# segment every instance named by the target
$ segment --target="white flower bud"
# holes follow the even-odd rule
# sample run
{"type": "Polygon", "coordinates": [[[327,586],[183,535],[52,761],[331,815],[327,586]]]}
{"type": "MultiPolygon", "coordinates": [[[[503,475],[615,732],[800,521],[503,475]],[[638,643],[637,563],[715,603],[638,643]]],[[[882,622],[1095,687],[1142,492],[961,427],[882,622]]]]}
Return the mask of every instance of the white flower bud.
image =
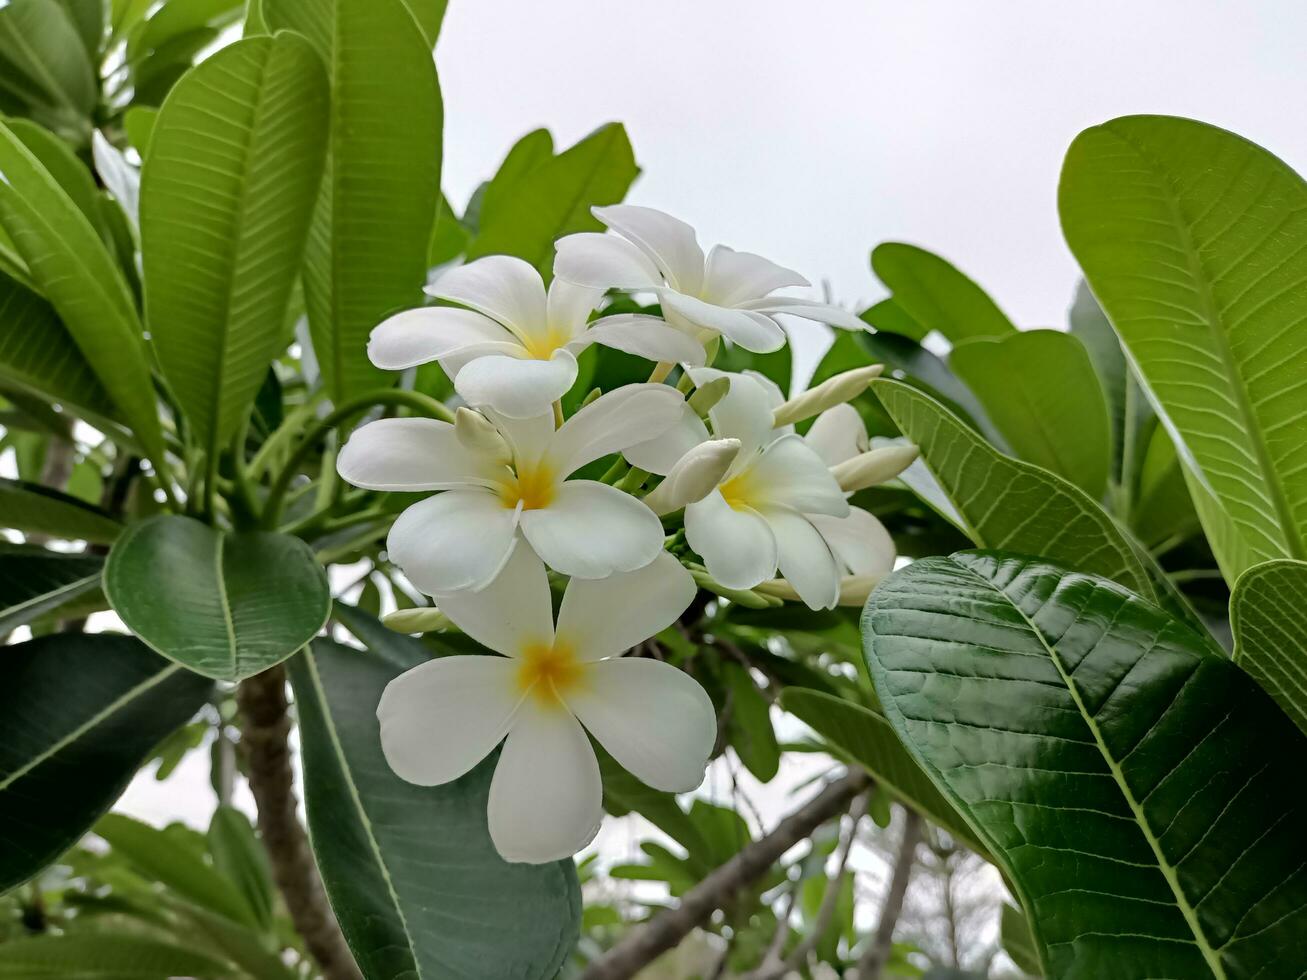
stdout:
{"type": "MultiPolygon", "coordinates": [[[[860,607],[864,605],[871,592],[885,576],[877,574],[841,576],[838,597],[838,605],[860,607]]],[[[792,585],[782,578],[765,581],[756,586],[753,590],[764,595],[788,601],[799,602],[803,601],[792,585]]]]}
{"type": "Polygon", "coordinates": [[[719,485],[741,449],[740,439],[728,438],[705,441],[694,447],[678,460],[664,480],[644,498],[644,502],[659,516],[670,513],[702,499],[719,485]]]}
{"type": "Polygon", "coordinates": [[[511,461],[512,455],[507,443],[492,423],[481,414],[465,407],[461,407],[456,410],[454,425],[456,437],[461,445],[469,451],[490,457],[506,464],[511,461]]]}
{"type": "Polygon", "coordinates": [[[860,454],[831,468],[832,475],[843,491],[849,493],[883,483],[899,475],[919,457],[919,449],[915,446],[886,446],[860,454]]]}
{"type": "Polygon", "coordinates": [[[382,623],[388,628],[397,632],[409,634],[431,632],[447,629],[454,625],[437,607],[418,607],[393,611],[382,617],[382,623]]]}
{"type": "Polygon", "coordinates": [[[876,364],[843,372],[785,402],[774,410],[774,426],[779,427],[792,424],[813,417],[830,408],[847,402],[863,393],[871,382],[883,372],[883,365],[876,364]]]}

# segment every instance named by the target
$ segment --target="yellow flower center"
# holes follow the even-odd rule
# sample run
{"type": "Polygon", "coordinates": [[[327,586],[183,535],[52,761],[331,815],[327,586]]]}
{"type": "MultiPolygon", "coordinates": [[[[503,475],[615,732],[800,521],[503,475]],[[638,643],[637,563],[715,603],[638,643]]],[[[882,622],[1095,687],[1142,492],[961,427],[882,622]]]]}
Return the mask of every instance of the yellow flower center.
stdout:
{"type": "Polygon", "coordinates": [[[516,474],[510,475],[500,488],[500,499],[506,509],[514,509],[520,502],[524,510],[542,509],[548,507],[554,498],[556,487],[556,481],[552,470],[545,464],[519,466],[516,474]]]}
{"type": "Polygon", "coordinates": [[[753,507],[758,494],[759,488],[756,481],[747,469],[720,484],[718,489],[730,507],[736,510],[753,507]]]}
{"type": "Polygon", "coordinates": [[[571,338],[567,331],[551,325],[541,334],[528,337],[521,342],[532,359],[546,360],[550,359],[554,352],[565,345],[571,338]]]}
{"type": "Polygon", "coordinates": [[[568,691],[576,688],[582,680],[583,664],[577,659],[571,646],[556,638],[552,644],[540,643],[529,644],[524,648],[516,679],[519,690],[536,698],[539,703],[546,706],[561,706],[563,697],[568,691]]]}

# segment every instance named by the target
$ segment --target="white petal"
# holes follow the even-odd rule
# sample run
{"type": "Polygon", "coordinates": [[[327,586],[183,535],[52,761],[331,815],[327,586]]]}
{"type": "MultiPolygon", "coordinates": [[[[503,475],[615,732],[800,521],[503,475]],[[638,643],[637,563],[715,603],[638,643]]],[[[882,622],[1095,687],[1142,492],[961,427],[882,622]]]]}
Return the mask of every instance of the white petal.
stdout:
{"type": "Polygon", "coordinates": [[[717,306],[666,288],[657,290],[662,306],[675,312],[697,327],[719,333],[748,350],[758,353],[768,353],[779,349],[784,345],[786,337],[781,327],[769,317],[758,312],[717,306]]]}
{"type": "Polygon", "coordinates": [[[387,549],[390,557],[419,590],[432,595],[486,586],[498,575],[509,558],[515,539],[514,511],[505,507],[496,493],[484,489],[447,491],[416,503],[399,515],[388,536],[387,549]]]}
{"type": "Polygon", "coordinates": [[[488,459],[467,450],[457,439],[452,424],[430,419],[413,417],[375,420],[357,429],[342,448],[337,459],[337,470],[342,479],[355,486],[385,491],[420,491],[470,486],[492,486],[503,470],[488,459]]]}
{"type": "Polygon", "coordinates": [[[557,633],[560,643],[569,644],[580,659],[591,660],[620,655],[674,623],[694,599],[697,588],[689,573],[676,558],[661,550],[652,562],[635,571],[592,580],[574,579],[568,585],[559,608],[557,633]]]}
{"type": "Polygon", "coordinates": [[[565,699],[581,722],[623,767],[651,788],[666,792],[687,792],[699,787],[716,738],[716,718],[712,701],[696,680],[671,665],[650,659],[622,658],[599,662],[588,667],[584,684],[565,699]]]}
{"type": "Polygon", "coordinates": [[[559,349],[547,360],[491,355],[470,360],[455,376],[455,390],[471,406],[488,406],[503,415],[512,418],[533,418],[551,410],[551,405],[571,388],[576,379],[578,369],[575,357],[567,349],[559,349]]]}
{"type": "Polygon", "coordinates": [[[502,570],[489,585],[477,591],[465,590],[436,596],[436,606],[466,634],[487,648],[510,657],[519,657],[525,648],[533,644],[549,645],[554,635],[552,600],[546,570],[538,557],[524,542],[518,541],[502,570]]]}
{"type": "Polygon", "coordinates": [[[719,583],[729,588],[748,589],[773,576],[777,566],[777,548],[775,538],[768,524],[761,515],[750,509],[734,510],[725,500],[719,491],[714,491],[702,500],[685,507],[685,529],[689,544],[703,558],[708,572],[719,583]]]}
{"type": "Polygon", "coordinates": [[[690,370],[691,378],[699,386],[721,377],[728,377],[730,381],[729,391],[708,411],[715,436],[719,438],[738,438],[742,443],[736,470],[747,466],[755,454],[773,439],[773,400],[768,390],[753,377],[740,374],[731,374],[710,368],[690,370]]]}
{"type": "Polygon", "coordinates": [[[579,285],[555,276],[548,289],[547,302],[547,320],[551,330],[561,332],[570,338],[579,335],[584,329],[590,313],[597,307],[603,298],[606,289],[579,285]]]}
{"type": "Polygon", "coordinates": [[[594,481],[575,480],[562,483],[548,507],[522,511],[521,530],[526,539],[549,567],[564,574],[581,578],[602,578],[617,572],[631,571],[648,564],[660,553],[664,537],[661,521],[639,500],[612,487],[594,481]]]}
{"type": "Polygon", "coordinates": [[[791,434],[780,438],[767,447],[749,472],[751,484],[758,487],[758,499],[769,504],[785,506],[804,514],[827,514],[841,518],[848,513],[847,500],[821,457],[799,437],[791,434]]]}
{"type": "Polygon", "coordinates": [[[377,708],[383,753],[392,770],[405,781],[424,786],[442,785],[466,773],[491,752],[506,735],[522,696],[515,685],[516,664],[502,657],[470,655],[436,658],[398,676],[386,686],[377,708]]]}
{"type": "Polygon", "coordinates": [[[638,290],[651,289],[663,285],[663,278],[654,263],[635,245],[614,235],[589,232],[569,235],[557,241],[554,269],[555,277],[581,286],[605,289],[611,288],[638,290]]]}
{"type": "Polygon", "coordinates": [[[443,274],[426,290],[430,295],[466,306],[496,320],[522,339],[542,333],[546,326],[546,296],[543,281],[535,268],[520,258],[504,255],[491,255],[454,268],[443,274]]]}
{"type": "Polygon", "coordinates": [[[886,574],[893,570],[897,551],[892,537],[882,523],[873,514],[855,506],[845,518],[838,518],[825,515],[811,515],[810,520],[822,535],[838,561],[853,575],[886,574]]]}
{"type": "Polygon", "coordinates": [[[578,340],[602,345],[659,362],[703,364],[706,352],[698,341],[657,317],[638,314],[618,314],[595,320],[578,340]]]}
{"type": "Polygon", "coordinates": [[[631,205],[614,205],[592,208],[592,213],[608,227],[636,245],[656,264],[673,288],[696,295],[702,287],[705,261],[694,230],[690,225],[656,209],[631,205]]]}
{"type": "Polygon", "coordinates": [[[810,286],[809,282],[800,274],[753,253],[737,251],[723,245],[717,245],[709,252],[702,296],[709,301],[724,306],[733,307],[745,301],[761,298],[777,289],[792,286],[810,286]]]}
{"type": "Polygon", "coordinates": [[[623,450],[623,455],[632,465],[659,475],[666,475],[686,453],[709,438],[708,430],[696,412],[683,402],[678,421],[658,436],[623,450]]]}
{"type": "Polygon", "coordinates": [[[139,228],[139,208],[140,170],[128,162],[124,154],[116,147],[98,129],[92,131],[92,155],[95,168],[105,186],[122,207],[133,227],[139,228]]]}
{"type": "Polygon", "coordinates": [[[738,304],[740,309],[753,311],[769,315],[778,314],[788,314],[852,330],[862,331],[867,329],[867,324],[848,311],[836,306],[804,299],[785,297],[768,297],[738,304]]]}
{"type": "Polygon", "coordinates": [[[499,759],[491,784],[488,806],[489,832],[497,851],[506,861],[539,864],[570,857],[595,838],[602,820],[602,786],[597,760],[586,734],[574,716],[561,706],[543,706],[534,698],[527,698],[518,712],[499,759]]]}
{"type": "Polygon", "coordinates": [[[804,437],[808,445],[815,450],[829,468],[868,450],[868,437],[865,424],[856,409],[847,402],[826,410],[817,417],[804,437]]]}
{"type": "Polygon", "coordinates": [[[373,364],[385,370],[400,370],[458,354],[508,353],[523,350],[520,342],[508,331],[493,320],[474,311],[444,307],[423,307],[401,312],[387,319],[373,329],[368,342],[368,355],[373,364]]]}
{"type": "Polygon", "coordinates": [[[640,383],[623,386],[601,396],[568,419],[556,432],[548,448],[548,454],[561,477],[594,460],[658,436],[680,420],[684,399],[680,393],[668,385],[640,383]]]}
{"type": "Polygon", "coordinates": [[[753,378],[767,392],[769,403],[774,410],[784,403],[786,395],[775,381],[758,371],[751,369],[745,369],[742,374],[747,377],[753,378]]]}
{"type": "Polygon", "coordinates": [[[484,412],[511,446],[515,461],[519,464],[535,462],[548,447],[554,436],[555,422],[552,409],[533,417],[515,418],[507,416],[488,408],[484,412]]]}
{"type": "Polygon", "coordinates": [[[839,600],[839,571],[827,543],[817,529],[804,517],[790,510],[781,508],[767,508],[762,512],[777,540],[779,572],[794,588],[806,605],[813,609],[833,609],[839,600]]]}

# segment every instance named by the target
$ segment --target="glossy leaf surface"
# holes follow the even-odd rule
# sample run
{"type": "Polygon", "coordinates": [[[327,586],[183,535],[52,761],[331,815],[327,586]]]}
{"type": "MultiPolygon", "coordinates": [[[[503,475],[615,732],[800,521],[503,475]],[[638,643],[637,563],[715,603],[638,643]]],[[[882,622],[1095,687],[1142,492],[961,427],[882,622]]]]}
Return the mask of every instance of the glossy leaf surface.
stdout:
{"type": "Polygon", "coordinates": [[[1235,640],[1234,659],[1262,685],[1303,732],[1307,733],[1307,563],[1285,559],[1254,566],[1240,577],[1231,596],[1230,617],[1235,640]]]}
{"type": "Polygon", "coordinates": [[[41,547],[0,543],[0,636],[17,627],[30,622],[44,613],[85,595],[99,587],[102,562],[98,556],[73,555],[50,551],[41,547]]]}

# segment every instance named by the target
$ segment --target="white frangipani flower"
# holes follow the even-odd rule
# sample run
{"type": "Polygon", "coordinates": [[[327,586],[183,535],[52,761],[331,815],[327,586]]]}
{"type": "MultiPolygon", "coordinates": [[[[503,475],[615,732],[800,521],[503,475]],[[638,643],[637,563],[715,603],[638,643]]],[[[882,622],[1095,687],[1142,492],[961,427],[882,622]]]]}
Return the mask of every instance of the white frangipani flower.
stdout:
{"type": "Polygon", "coordinates": [[[690,676],[661,661],[620,656],[628,649],[674,623],[694,597],[697,588],[682,565],[664,551],[642,569],[598,581],[572,580],[564,593],[555,628],[546,569],[528,548],[518,545],[492,588],[439,597],[440,609],[466,634],[504,657],[471,655],[436,658],[405,673],[388,684],[377,710],[383,750],[390,766],[402,779],[421,785],[441,785],[467,773],[503,740],[488,798],[489,832],[496,848],[507,861],[541,863],[568,857],[593,840],[602,819],[600,770],[586,730],[625,768],[650,787],[667,792],[685,792],[699,786],[716,737],[715,710],[707,694],[690,676]]]}
{"type": "Polygon", "coordinates": [[[719,333],[750,351],[767,352],[779,349],[787,339],[774,315],[788,314],[856,330],[866,329],[864,323],[844,309],[810,300],[770,295],[783,287],[811,285],[803,276],[757,255],[717,244],[705,258],[691,226],[661,211],[627,204],[592,208],[593,214],[615,234],[577,233],[558,241],[554,275],[584,287],[655,291],[665,319],[703,342],[719,333]]]}
{"type": "Polygon", "coordinates": [[[604,289],[584,287],[556,278],[547,291],[537,270],[520,258],[495,254],[444,272],[426,292],[467,308],[423,307],[401,312],[382,322],[371,334],[367,351],[372,362],[383,369],[400,370],[436,360],[450,377],[459,395],[472,406],[485,406],[513,419],[537,416],[570,389],[577,376],[576,355],[595,342],[655,361],[703,363],[702,347],[655,316],[620,314],[586,322],[603,297],[604,289]]]}
{"type": "Polygon", "coordinates": [[[600,482],[567,478],[585,464],[662,433],[680,419],[685,400],[674,388],[659,384],[633,384],[609,392],[577,412],[555,431],[552,412],[525,421],[493,416],[488,421],[468,411],[475,423],[455,425],[426,418],[381,419],[360,427],[341,450],[336,464],[341,477],[355,486],[382,491],[442,491],[407,508],[393,524],[386,544],[390,557],[417,587],[431,595],[485,587],[499,574],[520,537],[551,568],[570,576],[593,579],[644,567],[661,552],[664,533],[659,519],[638,499],[600,482]]]}

